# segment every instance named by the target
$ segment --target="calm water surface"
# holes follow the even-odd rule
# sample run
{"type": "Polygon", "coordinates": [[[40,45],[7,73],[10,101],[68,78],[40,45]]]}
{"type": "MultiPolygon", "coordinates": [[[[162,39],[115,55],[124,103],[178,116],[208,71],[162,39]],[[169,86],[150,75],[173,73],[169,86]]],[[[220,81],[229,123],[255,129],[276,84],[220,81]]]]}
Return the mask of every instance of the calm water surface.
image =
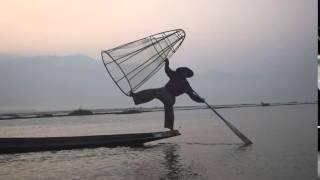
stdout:
{"type": "MultiPolygon", "coordinates": [[[[317,105],[304,105],[269,107],[257,107],[219,110],[223,116],[237,127],[255,143],[251,146],[243,147],[240,140],[209,110],[184,111],[177,111],[175,125],[182,135],[174,138],[148,143],[143,147],[131,148],[127,147],[72,150],[29,153],[5,155],[0,155],[0,179],[28,179],[32,180],[39,179],[136,179],[218,179],[224,180],[291,179],[317,179],[317,154],[316,150],[317,134],[316,129],[317,105]]],[[[155,112],[126,115],[110,115],[52,118],[33,119],[0,121],[0,137],[49,136],[69,136],[142,132],[163,131],[163,112],[155,112]]]]}

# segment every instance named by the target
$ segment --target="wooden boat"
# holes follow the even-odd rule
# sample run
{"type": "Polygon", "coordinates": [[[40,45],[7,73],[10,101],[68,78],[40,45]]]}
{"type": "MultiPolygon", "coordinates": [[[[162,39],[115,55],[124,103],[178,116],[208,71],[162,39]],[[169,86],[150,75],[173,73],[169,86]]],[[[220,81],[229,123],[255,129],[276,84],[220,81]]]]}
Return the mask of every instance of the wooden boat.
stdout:
{"type": "Polygon", "coordinates": [[[157,140],[168,138],[180,135],[178,129],[173,131],[156,132],[148,133],[122,134],[106,135],[85,136],[63,137],[34,137],[12,138],[0,138],[0,154],[9,153],[32,152],[37,151],[56,150],[60,150],[82,148],[109,147],[124,146],[134,146],[141,145],[144,143],[157,140]]]}

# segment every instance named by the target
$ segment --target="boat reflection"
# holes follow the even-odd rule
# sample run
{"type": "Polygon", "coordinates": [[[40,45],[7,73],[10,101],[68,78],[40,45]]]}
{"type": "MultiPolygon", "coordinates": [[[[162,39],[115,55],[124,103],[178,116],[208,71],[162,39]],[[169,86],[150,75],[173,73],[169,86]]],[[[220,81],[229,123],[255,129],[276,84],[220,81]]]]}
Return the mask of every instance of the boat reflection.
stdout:
{"type": "Polygon", "coordinates": [[[180,154],[180,146],[177,144],[166,144],[163,146],[164,160],[162,164],[163,164],[166,170],[166,172],[162,177],[158,178],[162,180],[167,180],[186,179],[195,179],[198,175],[197,173],[193,172],[192,172],[191,168],[188,168],[183,165],[182,160],[183,160],[180,154]]]}

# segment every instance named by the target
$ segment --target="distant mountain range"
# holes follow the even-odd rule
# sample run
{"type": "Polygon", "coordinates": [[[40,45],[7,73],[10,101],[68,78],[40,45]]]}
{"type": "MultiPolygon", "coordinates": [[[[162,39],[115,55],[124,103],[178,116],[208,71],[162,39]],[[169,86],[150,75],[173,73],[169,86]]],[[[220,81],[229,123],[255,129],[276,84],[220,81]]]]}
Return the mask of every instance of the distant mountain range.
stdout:
{"type": "Polygon", "coordinates": [[[83,55],[57,56],[39,56],[25,57],[9,55],[2,55],[0,58],[0,110],[18,109],[27,109],[31,110],[38,109],[69,109],[76,108],[80,106],[87,107],[105,107],[112,104],[116,106],[124,105],[118,102],[130,101],[123,96],[113,97],[121,93],[114,87],[109,87],[114,85],[108,76],[102,62],[83,55]]]}
{"type": "MultiPolygon", "coordinates": [[[[95,109],[100,108],[113,108],[130,107],[134,106],[132,99],[122,94],[118,88],[112,81],[107,73],[101,60],[96,60],[84,55],[78,54],[63,56],[28,56],[2,55],[0,57],[0,112],[10,112],[58,110],[71,110],[79,108],[95,109]]],[[[275,102],[284,102],[295,101],[299,102],[310,101],[314,101],[316,96],[316,85],[311,86],[310,80],[306,81],[312,75],[304,73],[303,68],[298,67],[295,69],[286,69],[282,72],[263,72],[259,73],[249,72],[238,74],[231,71],[226,67],[225,71],[214,69],[214,64],[211,64],[213,69],[207,72],[195,71],[195,76],[188,80],[195,91],[201,95],[211,104],[239,104],[246,103],[275,102]]],[[[168,80],[163,70],[161,70],[143,86],[139,89],[163,87],[168,80]]],[[[187,95],[182,95],[177,98],[176,103],[177,106],[196,105],[187,95]]],[[[163,106],[158,100],[142,105],[146,107],[155,106],[163,106]]],[[[172,62],[171,67],[173,69],[177,68],[172,62]]]]}

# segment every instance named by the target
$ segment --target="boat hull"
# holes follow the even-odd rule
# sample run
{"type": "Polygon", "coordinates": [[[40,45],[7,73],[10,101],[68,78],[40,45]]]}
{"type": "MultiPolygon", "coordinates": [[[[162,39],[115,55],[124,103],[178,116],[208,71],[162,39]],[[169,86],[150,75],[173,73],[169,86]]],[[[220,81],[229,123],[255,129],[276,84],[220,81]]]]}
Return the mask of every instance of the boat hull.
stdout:
{"type": "Polygon", "coordinates": [[[173,131],[156,132],[148,133],[122,134],[108,135],[83,136],[65,137],[34,137],[12,138],[0,138],[0,153],[3,154],[11,153],[32,152],[39,151],[58,150],[62,150],[84,148],[109,147],[124,146],[134,146],[141,145],[145,143],[158,140],[172,137],[180,135],[178,129],[173,131]]]}

